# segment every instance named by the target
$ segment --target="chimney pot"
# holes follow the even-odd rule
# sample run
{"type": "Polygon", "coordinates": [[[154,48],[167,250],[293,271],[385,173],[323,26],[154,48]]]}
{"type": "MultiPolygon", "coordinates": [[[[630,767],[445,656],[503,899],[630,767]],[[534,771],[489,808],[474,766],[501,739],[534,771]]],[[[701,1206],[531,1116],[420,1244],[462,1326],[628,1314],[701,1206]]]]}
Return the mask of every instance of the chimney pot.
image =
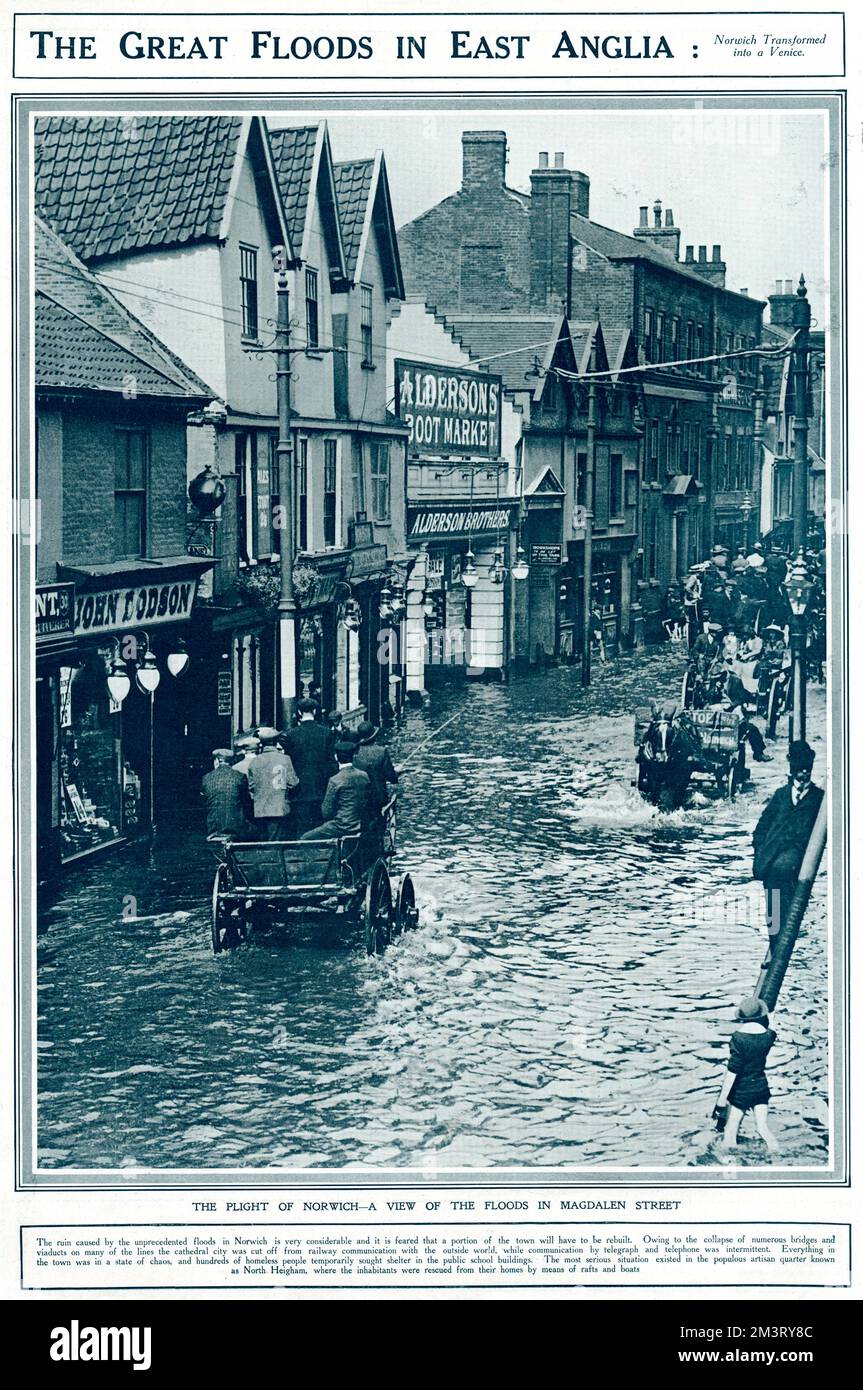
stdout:
{"type": "Polygon", "coordinates": [[[712,249],[712,258],[714,262],[721,262],[721,245],[715,244],[712,249]]]}
{"type": "Polygon", "coordinates": [[[777,279],[775,282],[775,288],[774,293],[778,295],[782,294],[783,290],[783,284],[782,280],[777,279]]]}
{"type": "Polygon", "coordinates": [[[554,167],[557,169],[564,169],[564,152],[555,152],[554,157],[554,167]]]}
{"type": "Polygon", "coordinates": [[[685,258],[685,262],[689,263],[693,262],[694,258],[694,247],[690,245],[686,247],[685,258]]]}
{"type": "Polygon", "coordinates": [[[674,226],[674,219],[672,210],[668,207],[665,212],[665,223],[666,227],[673,228],[674,226]]]}
{"type": "Polygon", "coordinates": [[[739,291],[740,295],[748,295],[749,291],[748,292],[748,287],[741,287],[739,291]]]}
{"type": "Polygon", "coordinates": [[[785,286],[784,293],[788,295],[793,293],[793,280],[785,280],[785,286]]]}
{"type": "Polygon", "coordinates": [[[639,222],[641,226],[648,227],[648,212],[649,210],[647,206],[643,206],[639,208],[639,222]]]}
{"type": "Polygon", "coordinates": [[[698,252],[698,258],[700,263],[706,262],[707,258],[707,247],[704,245],[699,245],[698,252]]]}
{"type": "Polygon", "coordinates": [[[538,167],[541,169],[547,169],[548,167],[549,156],[547,151],[539,151],[539,160],[538,167]]]}
{"type": "Polygon", "coordinates": [[[661,227],[661,223],[662,207],[661,200],[657,199],[653,205],[654,215],[654,225],[657,227],[661,227]]]}

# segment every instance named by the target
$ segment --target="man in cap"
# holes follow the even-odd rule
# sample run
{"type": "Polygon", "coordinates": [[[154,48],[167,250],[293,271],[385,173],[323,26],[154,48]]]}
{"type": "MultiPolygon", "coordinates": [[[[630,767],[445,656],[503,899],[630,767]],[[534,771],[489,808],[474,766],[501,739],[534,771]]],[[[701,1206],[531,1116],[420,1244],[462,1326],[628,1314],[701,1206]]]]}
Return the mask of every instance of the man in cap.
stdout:
{"type": "Polygon", "coordinates": [[[255,733],[241,735],[235,742],[234,747],[238,757],[234,764],[235,770],[247,777],[252,762],[260,751],[260,743],[255,733]]]}
{"type": "Polygon", "coordinates": [[[254,810],[254,822],[264,840],[288,839],[292,837],[290,792],[299,782],[290,759],[278,746],[279,732],[274,728],[266,726],[257,729],[262,752],[251,762],[247,776],[254,810]]]}
{"type": "Polygon", "coordinates": [[[297,837],[301,837],[321,823],[321,806],[329,780],[339,770],[334,751],[335,739],[331,729],[317,722],[316,717],[319,707],[313,699],[307,697],[297,702],[298,725],[285,736],[284,746],[300,782],[294,805],[297,837]]]}
{"type": "Polygon", "coordinates": [[[369,818],[375,823],[373,828],[381,834],[383,827],[381,815],[384,806],[390,798],[389,785],[395,786],[398,781],[398,773],[392,763],[388,749],[375,743],[379,730],[369,721],[363,721],[357,727],[356,732],[359,745],[354,757],[354,767],[366,772],[371,782],[371,792],[369,802],[369,818]]]}
{"type": "Polygon", "coordinates": [[[811,779],[815,753],[805,740],[794,740],[789,747],[789,780],[773,794],[764,809],[753,833],[754,862],[753,877],[763,882],[766,893],[768,933],[771,943],[784,925],[802,862],[824,793],[811,779]]]}
{"type": "Polygon", "coordinates": [[[232,766],[234,755],[230,748],[216,748],[212,753],[214,768],[203,777],[201,785],[201,794],[205,808],[207,836],[224,835],[234,838],[243,838],[248,832],[246,813],[249,804],[247,778],[232,766]]]}
{"type": "Polygon", "coordinates": [[[345,836],[360,835],[367,821],[371,783],[368,774],[352,766],[357,746],[355,740],[344,737],[336,744],[335,752],[339,767],[338,772],[329,780],[321,808],[323,823],[306,832],[302,839],[334,839],[345,836]]]}

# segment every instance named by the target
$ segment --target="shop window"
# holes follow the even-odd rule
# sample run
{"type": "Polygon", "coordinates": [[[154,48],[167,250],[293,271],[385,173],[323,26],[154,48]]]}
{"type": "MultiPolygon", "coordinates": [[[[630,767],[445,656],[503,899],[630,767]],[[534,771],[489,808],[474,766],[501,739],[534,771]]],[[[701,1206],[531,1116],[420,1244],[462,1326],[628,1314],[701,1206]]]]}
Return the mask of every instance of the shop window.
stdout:
{"type": "Polygon", "coordinates": [[[364,519],[366,508],[365,484],[364,449],[362,438],[355,435],[352,439],[351,458],[353,510],[355,519],[364,519]]]}
{"type": "Polygon", "coordinates": [[[59,762],[61,795],[60,814],[61,854],[66,859],[117,839],[124,830],[136,827],[140,813],[141,782],[131,768],[121,763],[117,711],[112,709],[106,683],[107,668],[105,656],[99,651],[86,655],[79,668],[61,667],[59,674],[60,704],[60,733],[59,762]]]}
{"type": "Polygon", "coordinates": [[[362,365],[368,367],[373,366],[373,309],[372,286],[362,284],[360,288],[361,294],[361,341],[362,365]]]}
{"type": "Polygon", "coordinates": [[[295,465],[295,497],[296,527],[295,544],[299,551],[309,550],[308,501],[308,439],[302,438],[298,441],[295,465]]]}
{"type": "Polygon", "coordinates": [[[149,435],[147,431],[136,429],[118,429],[115,433],[114,558],[141,557],[146,553],[146,527],[149,450],[149,435]]]}
{"type": "Polygon", "coordinates": [[[257,250],[247,246],[240,246],[240,273],[242,328],[242,334],[244,338],[256,339],[258,335],[258,294],[257,271],[257,250]]]}
{"type": "Polygon", "coordinates": [[[315,349],[319,347],[319,312],[318,289],[318,272],[314,269],[306,269],[305,276],[306,332],[306,343],[308,348],[315,349]]]}
{"type": "Polygon", "coordinates": [[[373,517],[377,521],[385,522],[390,520],[390,446],[388,442],[373,441],[372,450],[371,484],[373,517]]]}
{"type": "Polygon", "coordinates": [[[611,454],[609,458],[608,494],[609,517],[612,519],[621,517],[623,510],[623,459],[621,454],[611,454]]]}
{"type": "Polygon", "coordinates": [[[337,540],[337,440],[327,439],[324,443],[323,520],[323,539],[325,547],[335,547],[337,540]]]}

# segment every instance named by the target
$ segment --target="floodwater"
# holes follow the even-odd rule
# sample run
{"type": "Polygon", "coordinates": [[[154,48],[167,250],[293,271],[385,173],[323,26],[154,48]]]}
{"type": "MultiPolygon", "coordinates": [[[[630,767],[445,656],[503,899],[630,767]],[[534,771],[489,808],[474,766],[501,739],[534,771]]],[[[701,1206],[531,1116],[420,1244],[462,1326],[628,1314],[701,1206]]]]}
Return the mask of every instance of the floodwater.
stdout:
{"type": "MultiPolygon", "coordinates": [[[[665,816],[643,803],[631,787],[633,708],[679,690],[682,653],[668,646],[599,667],[586,693],[574,668],[562,668],[507,684],[450,688],[407,716],[390,741],[398,763],[448,718],[458,716],[409,761],[403,778],[397,866],[415,877],[421,925],[378,958],[367,959],[358,940],[275,931],[218,958],[211,955],[209,917],[214,861],[196,823],[163,826],[152,855],[139,846],[97,857],[67,877],[55,902],[44,905],[39,942],[38,1080],[40,1165],[45,1168],[412,1169],[425,1176],[459,1169],[686,1168],[716,1163],[709,1117],[721,1081],[734,1005],[755,986],[764,943],[762,904],[749,879],[751,829],[768,795],[785,777],[784,746],[773,744],[774,762],[753,767],[754,790],[729,802],[696,791],[692,807],[665,816]]],[[[771,1122],[782,1148],[771,1160],[747,1118],[741,1131],[740,1162],[818,1168],[828,1164],[826,879],[822,870],[774,1019],[779,1036],[770,1058],[771,1122]]],[[[813,688],[809,704],[810,738],[817,750],[816,781],[824,780],[824,692],[813,688]]]]}

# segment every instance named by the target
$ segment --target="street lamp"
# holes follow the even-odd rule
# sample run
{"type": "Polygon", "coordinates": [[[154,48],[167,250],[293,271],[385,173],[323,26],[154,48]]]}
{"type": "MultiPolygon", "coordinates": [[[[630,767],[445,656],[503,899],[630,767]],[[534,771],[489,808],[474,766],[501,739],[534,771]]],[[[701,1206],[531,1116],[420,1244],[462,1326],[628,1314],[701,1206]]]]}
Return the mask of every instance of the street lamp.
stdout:
{"type": "Polygon", "coordinates": [[[124,663],[117,654],[112,662],[107,681],[108,690],[111,698],[115,704],[121,705],[131,690],[131,681],[124,663]]]}
{"type": "Polygon", "coordinates": [[[180,677],[188,667],[190,658],[183,639],[178,639],[175,650],[169,653],[166,659],[166,663],[169,673],[176,678],[180,677]]]}
{"type": "Polygon", "coordinates": [[[469,547],[465,555],[465,562],[462,568],[461,575],[461,580],[463,584],[467,589],[472,590],[475,586],[478,580],[479,575],[475,563],[475,557],[469,543],[469,547]]]}
{"type": "Polygon", "coordinates": [[[812,589],[812,583],[805,561],[802,545],[784,582],[784,586],[792,616],[790,639],[792,658],[793,704],[789,735],[791,741],[806,739],[806,613],[812,589]]]}
{"type": "Polygon", "coordinates": [[[753,508],[753,503],[750,494],[746,492],[740,507],[744,526],[744,544],[747,554],[749,550],[750,524],[750,519],[753,508]]]}
{"type": "Polygon", "coordinates": [[[512,568],[512,575],[515,580],[520,581],[527,579],[529,572],[529,566],[523,545],[519,544],[517,547],[515,558],[512,568]]]}

